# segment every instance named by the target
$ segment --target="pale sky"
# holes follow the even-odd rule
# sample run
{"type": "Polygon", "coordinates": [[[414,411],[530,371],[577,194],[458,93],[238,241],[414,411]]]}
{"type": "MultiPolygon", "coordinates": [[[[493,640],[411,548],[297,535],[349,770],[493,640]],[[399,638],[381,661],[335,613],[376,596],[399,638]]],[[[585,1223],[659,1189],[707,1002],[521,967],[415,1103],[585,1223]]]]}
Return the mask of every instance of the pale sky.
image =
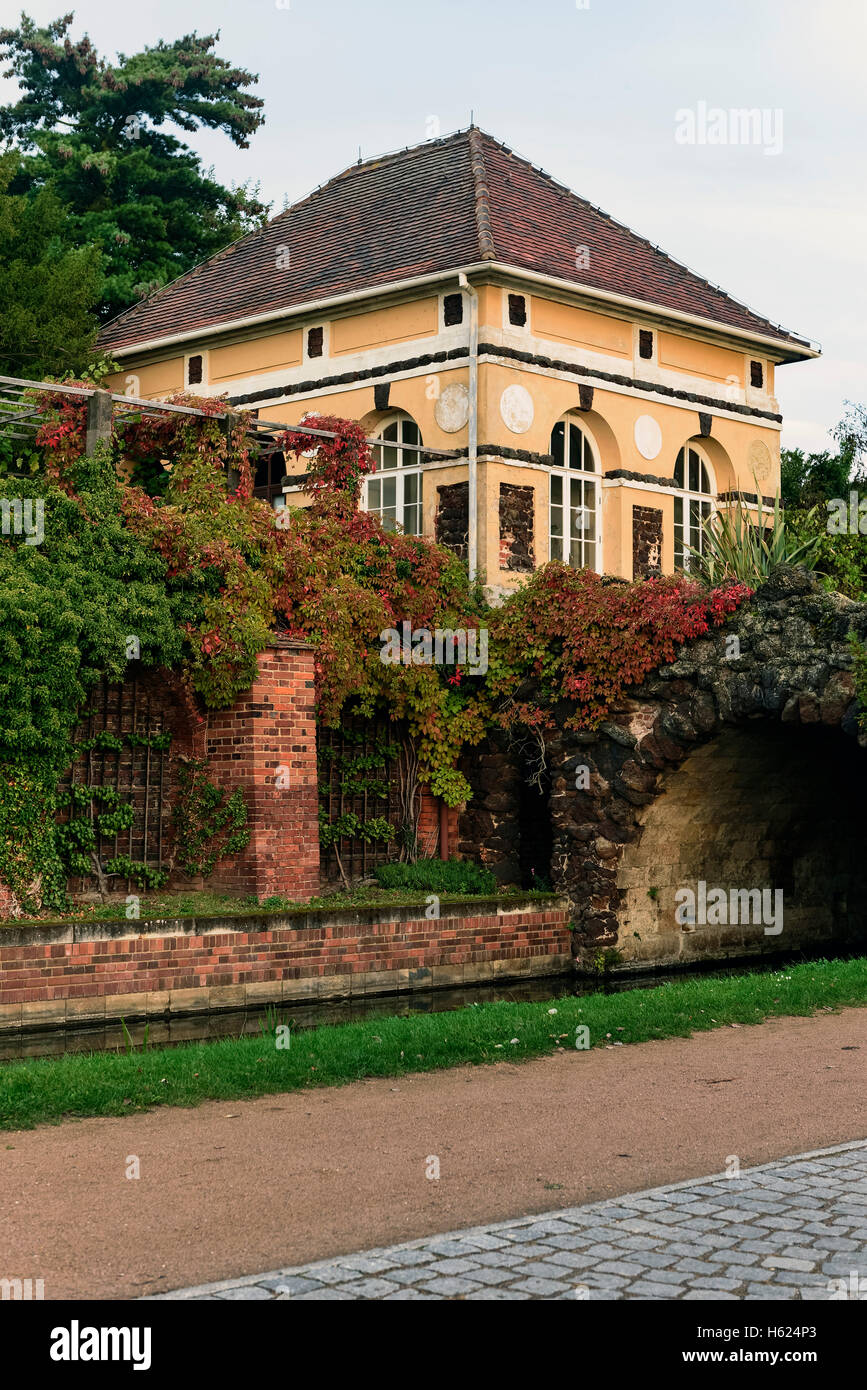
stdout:
{"type": "MultiPolygon", "coordinates": [[[[146,4],[118,4],[116,0],[78,0],[73,34],[86,31],[104,57],[189,34],[221,31],[218,53],[260,76],[256,90],[265,100],[266,122],[245,152],[213,132],[184,137],[226,183],[253,181],[276,212],[354,161],[425,140],[434,116],[443,135],[474,120],[497,138],[767,318],[822,344],[823,359],[778,369],[777,392],[785,419],[783,446],[822,449],[847,400],[867,401],[865,254],[867,243],[867,182],[865,178],[867,7],[862,0],[594,0],[584,9],[571,0],[330,0],[152,0],[146,4]],[[678,144],[675,112],[708,108],[756,107],[782,113],[782,149],[767,155],[761,145],[678,144]]],[[[41,24],[68,8],[61,0],[32,0],[25,10],[41,24]]],[[[18,7],[1,0],[1,21],[13,25],[18,7]]],[[[13,95],[12,82],[0,80],[0,101],[13,95]]]]}

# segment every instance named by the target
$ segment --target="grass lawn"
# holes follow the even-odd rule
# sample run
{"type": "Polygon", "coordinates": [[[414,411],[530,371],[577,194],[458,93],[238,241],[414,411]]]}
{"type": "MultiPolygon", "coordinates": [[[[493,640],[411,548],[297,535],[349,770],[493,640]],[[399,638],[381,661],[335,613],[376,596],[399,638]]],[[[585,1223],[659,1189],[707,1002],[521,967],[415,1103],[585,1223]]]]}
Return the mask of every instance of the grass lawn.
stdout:
{"type": "Polygon", "coordinates": [[[211,1098],[224,1100],[347,1083],[364,1077],[393,1076],[469,1064],[517,1061],[550,1054],[559,1047],[574,1049],[576,1027],[586,1025],[593,1048],[688,1035],[728,1025],[751,1025],[772,1017],[812,1014],[867,1003],[867,958],[844,961],[815,961],[761,973],[666,982],[659,987],[527,1003],[492,1002],[445,1013],[379,1018],[357,1023],[290,1032],[290,1047],[278,1048],[277,1025],[291,1023],[291,1012],[271,1015],[262,1035],[148,1051],[79,1054],[0,1065],[0,1129],[26,1128],[71,1117],[124,1114],[161,1105],[194,1105],[211,1098]]]}

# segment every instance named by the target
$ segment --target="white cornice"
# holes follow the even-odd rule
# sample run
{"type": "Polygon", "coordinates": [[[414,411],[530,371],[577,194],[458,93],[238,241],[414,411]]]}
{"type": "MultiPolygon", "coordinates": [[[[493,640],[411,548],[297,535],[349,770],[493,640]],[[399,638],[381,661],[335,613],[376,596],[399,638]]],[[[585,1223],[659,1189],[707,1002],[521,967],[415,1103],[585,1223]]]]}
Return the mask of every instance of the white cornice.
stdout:
{"type": "Polygon", "coordinates": [[[770,350],[780,360],[804,360],[821,356],[821,349],[805,342],[803,347],[769,335],[736,328],[718,321],[577,283],[496,261],[485,261],[336,296],[315,300],[175,334],[167,335],[108,351],[117,359],[124,358],[223,334],[294,318],[302,319],[331,310],[397,295],[455,280],[461,274],[483,277],[493,274],[545,287],[582,303],[608,305],[653,322],[661,320],[716,334],[735,344],[751,343],[770,350]]]}

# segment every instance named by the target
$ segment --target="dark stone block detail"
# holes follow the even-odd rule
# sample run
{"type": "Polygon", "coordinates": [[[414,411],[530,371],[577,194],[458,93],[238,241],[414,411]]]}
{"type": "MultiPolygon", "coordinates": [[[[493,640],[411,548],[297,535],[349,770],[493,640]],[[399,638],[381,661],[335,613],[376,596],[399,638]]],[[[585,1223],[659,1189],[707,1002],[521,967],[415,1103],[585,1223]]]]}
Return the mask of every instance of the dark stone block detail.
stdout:
{"type": "MultiPolygon", "coordinates": [[[[621,385],[664,397],[724,410],[728,413],[782,423],[781,414],[680,390],[617,373],[610,373],[496,344],[479,343],[479,352],[482,359],[489,357],[527,363],[546,369],[621,385]]],[[[349,385],[412,370],[421,370],[442,363],[467,361],[467,347],[461,346],[448,350],[396,361],[360,371],[347,372],[264,389],[228,399],[229,406],[247,406],[266,401],[272,401],[276,395],[289,396],[312,393],[330,386],[349,385]]]]}
{"type": "Polygon", "coordinates": [[[592,409],[594,396],[594,387],[584,384],[579,384],[579,408],[583,411],[588,411],[592,409]]]}
{"type": "MultiPolygon", "coordinates": [[[[717,502],[734,502],[741,501],[746,503],[757,504],[759,499],[757,494],[744,491],[728,491],[718,495],[717,502]]],[[[775,503],[775,498],[762,495],[762,506],[773,509],[775,503]]]]}
{"type": "Polygon", "coordinates": [[[463,320],[463,297],[461,293],[454,293],[443,296],[443,317],[444,327],[461,324],[463,320]]]}
{"type": "Polygon", "coordinates": [[[378,383],[374,385],[374,403],[376,411],[383,411],[388,409],[390,396],[390,383],[378,383]]]}
{"type": "Polygon", "coordinates": [[[468,482],[459,482],[454,484],[437,487],[438,499],[435,521],[435,540],[455,552],[461,559],[466,560],[468,556],[469,486],[468,482]]]}
{"type": "Polygon", "coordinates": [[[653,334],[652,330],[639,330],[639,357],[643,359],[652,359],[653,353],[653,334]]]}
{"type": "Polygon", "coordinates": [[[526,300],[524,295],[510,293],[508,296],[508,306],[509,320],[510,324],[522,327],[526,325],[527,318],[526,311],[526,300]]]}
{"type": "Polygon", "coordinates": [[[712,428],[712,416],[707,413],[699,413],[700,434],[702,438],[710,437],[712,428]]]}
{"type": "Polygon", "coordinates": [[[644,579],[658,576],[661,572],[661,559],[663,532],[663,514],[661,509],[634,505],[632,511],[633,579],[644,579]]]}
{"type": "Polygon", "coordinates": [[[631,481],[639,481],[669,488],[674,488],[678,486],[673,476],[668,478],[626,469],[614,469],[605,473],[606,478],[616,479],[620,478],[631,481]]]}
{"type": "Polygon", "coordinates": [[[503,570],[522,572],[532,572],[535,567],[534,538],[535,504],[535,489],[531,486],[521,486],[501,483],[499,503],[499,554],[500,566],[503,570]]]}

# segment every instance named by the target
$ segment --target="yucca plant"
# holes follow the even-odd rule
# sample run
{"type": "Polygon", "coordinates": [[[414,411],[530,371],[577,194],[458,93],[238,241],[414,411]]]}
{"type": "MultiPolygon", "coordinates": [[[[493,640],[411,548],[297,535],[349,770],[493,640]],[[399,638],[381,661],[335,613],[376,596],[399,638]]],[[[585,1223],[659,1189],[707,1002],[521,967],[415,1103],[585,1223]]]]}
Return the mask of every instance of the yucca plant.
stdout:
{"type": "MultiPolygon", "coordinates": [[[[765,579],[780,565],[802,565],[811,569],[817,564],[820,539],[818,534],[803,541],[792,535],[786,528],[778,491],[772,513],[763,508],[761,494],[757,487],[757,503],[754,510],[739,499],[735,507],[717,512],[702,522],[703,549],[687,545],[690,556],[690,572],[714,587],[731,580],[752,584],[765,579]]],[[[813,508],[806,518],[812,518],[817,509],[813,508]]]]}

